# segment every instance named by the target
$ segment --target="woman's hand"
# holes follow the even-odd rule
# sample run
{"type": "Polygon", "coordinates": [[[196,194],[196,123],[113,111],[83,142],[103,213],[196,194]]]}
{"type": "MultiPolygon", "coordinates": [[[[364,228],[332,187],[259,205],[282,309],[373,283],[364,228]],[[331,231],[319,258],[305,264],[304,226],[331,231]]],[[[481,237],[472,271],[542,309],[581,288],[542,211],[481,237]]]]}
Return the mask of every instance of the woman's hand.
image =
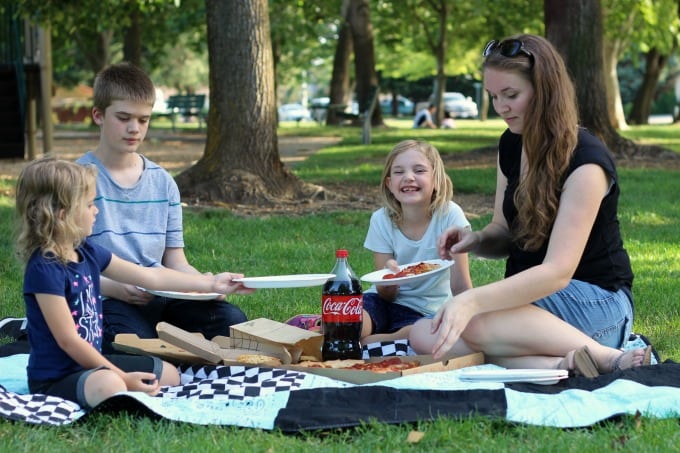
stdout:
{"type": "Polygon", "coordinates": [[[452,256],[456,254],[469,252],[475,249],[479,244],[480,239],[479,235],[468,227],[463,228],[457,227],[450,227],[439,236],[437,245],[439,254],[442,259],[452,259],[452,256]]]}
{"type": "Polygon", "coordinates": [[[432,320],[432,329],[431,333],[436,336],[433,347],[432,352],[434,358],[438,359],[444,356],[456,343],[467,326],[471,318],[477,314],[472,303],[468,303],[465,298],[465,292],[449,300],[441,307],[432,320]]]}

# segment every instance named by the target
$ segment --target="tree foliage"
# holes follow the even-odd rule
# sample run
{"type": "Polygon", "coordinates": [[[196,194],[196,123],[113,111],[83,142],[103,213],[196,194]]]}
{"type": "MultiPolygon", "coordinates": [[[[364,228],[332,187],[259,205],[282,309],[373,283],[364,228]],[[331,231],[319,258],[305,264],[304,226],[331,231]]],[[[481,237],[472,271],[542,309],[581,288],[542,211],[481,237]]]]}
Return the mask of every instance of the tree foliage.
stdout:
{"type": "Polygon", "coordinates": [[[205,11],[202,0],[80,0],[76,2],[68,2],[57,0],[18,0],[20,11],[35,23],[50,23],[52,32],[54,80],[65,85],[72,85],[84,81],[91,81],[96,73],[108,64],[125,59],[132,61],[132,56],[124,54],[124,44],[127,40],[129,52],[139,53],[139,61],[133,61],[150,72],[166,61],[178,36],[193,30],[196,39],[185,39],[184,44],[194,49],[205,49],[205,11]],[[134,41],[129,40],[133,30],[137,32],[134,41]]]}
{"type": "Polygon", "coordinates": [[[615,128],[626,128],[617,68],[618,62],[625,58],[637,66],[642,66],[644,70],[640,75],[641,82],[637,84],[637,90],[631,115],[634,123],[646,123],[651,110],[651,106],[662,72],[670,54],[674,53],[680,37],[679,3],[675,0],[640,1],[636,0],[603,0],[602,4],[605,30],[604,41],[605,61],[607,78],[607,101],[610,119],[615,128]]]}

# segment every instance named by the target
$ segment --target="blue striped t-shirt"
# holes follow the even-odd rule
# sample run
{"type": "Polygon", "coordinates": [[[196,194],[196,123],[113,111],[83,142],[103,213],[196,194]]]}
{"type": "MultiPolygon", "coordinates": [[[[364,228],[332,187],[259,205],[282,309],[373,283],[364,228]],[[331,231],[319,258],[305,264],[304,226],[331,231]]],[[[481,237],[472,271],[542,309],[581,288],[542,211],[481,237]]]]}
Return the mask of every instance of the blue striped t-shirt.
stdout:
{"type": "Polygon", "coordinates": [[[164,169],[143,156],[144,169],[140,178],[133,187],[123,187],[116,183],[104,165],[92,152],[88,152],[76,161],[80,164],[95,164],[98,169],[97,186],[95,204],[99,210],[90,240],[126,260],[148,267],[161,265],[164,252],[166,248],[184,247],[181,203],[179,190],[172,176],[164,169]]]}

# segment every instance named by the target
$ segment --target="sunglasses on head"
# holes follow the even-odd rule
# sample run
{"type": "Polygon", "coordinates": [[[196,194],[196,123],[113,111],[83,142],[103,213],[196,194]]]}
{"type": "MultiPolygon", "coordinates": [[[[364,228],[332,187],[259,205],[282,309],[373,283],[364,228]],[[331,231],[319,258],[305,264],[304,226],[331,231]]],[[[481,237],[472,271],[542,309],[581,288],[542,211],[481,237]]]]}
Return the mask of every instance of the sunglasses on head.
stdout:
{"type": "Polygon", "coordinates": [[[528,57],[533,66],[534,61],[534,57],[524,46],[523,42],[518,39],[508,39],[503,41],[493,40],[489,41],[486,45],[483,52],[483,56],[487,57],[497,50],[498,50],[501,55],[505,57],[512,58],[516,57],[521,54],[522,54],[528,57]]]}

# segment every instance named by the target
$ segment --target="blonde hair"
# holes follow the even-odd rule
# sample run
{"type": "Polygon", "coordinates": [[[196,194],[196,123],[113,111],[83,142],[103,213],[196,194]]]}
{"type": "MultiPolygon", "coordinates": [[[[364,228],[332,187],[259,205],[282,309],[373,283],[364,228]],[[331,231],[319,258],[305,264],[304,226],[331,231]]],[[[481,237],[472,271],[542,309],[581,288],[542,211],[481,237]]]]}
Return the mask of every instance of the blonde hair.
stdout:
{"type": "Polygon", "coordinates": [[[523,122],[522,141],[527,161],[527,172],[515,192],[514,201],[518,211],[517,222],[511,226],[515,240],[526,250],[534,251],[540,248],[548,238],[557,213],[560,194],[573,152],[577,144],[578,126],[578,111],[574,86],[561,56],[548,40],[539,36],[523,34],[510,37],[521,41],[526,49],[533,57],[533,62],[523,54],[513,57],[506,57],[496,50],[486,57],[483,64],[483,69],[489,68],[516,73],[531,83],[534,90],[533,100],[529,105],[523,122]]]}
{"type": "Polygon", "coordinates": [[[94,83],[93,90],[94,106],[103,113],[114,101],[133,101],[153,106],[156,96],[155,87],[152,81],[144,71],[130,63],[125,62],[108,66],[97,74],[94,83]]]}
{"type": "Polygon", "coordinates": [[[55,258],[64,263],[68,262],[70,255],[85,237],[86,233],[77,223],[77,218],[74,214],[88,201],[87,196],[96,186],[97,169],[93,166],[85,166],[48,156],[32,162],[25,166],[18,177],[16,188],[16,208],[18,219],[17,254],[24,263],[37,249],[44,255],[53,254],[55,258]]]}
{"type": "Polygon", "coordinates": [[[384,205],[391,220],[398,226],[403,219],[403,212],[401,204],[393,195],[388,186],[387,180],[390,176],[393,163],[397,156],[409,150],[415,150],[423,154],[431,165],[433,170],[433,192],[429,209],[429,215],[432,216],[438,209],[446,209],[453,196],[453,185],[451,180],[446,171],[445,166],[437,149],[433,146],[426,142],[415,140],[406,140],[397,144],[387,156],[381,179],[381,189],[384,205]]]}

